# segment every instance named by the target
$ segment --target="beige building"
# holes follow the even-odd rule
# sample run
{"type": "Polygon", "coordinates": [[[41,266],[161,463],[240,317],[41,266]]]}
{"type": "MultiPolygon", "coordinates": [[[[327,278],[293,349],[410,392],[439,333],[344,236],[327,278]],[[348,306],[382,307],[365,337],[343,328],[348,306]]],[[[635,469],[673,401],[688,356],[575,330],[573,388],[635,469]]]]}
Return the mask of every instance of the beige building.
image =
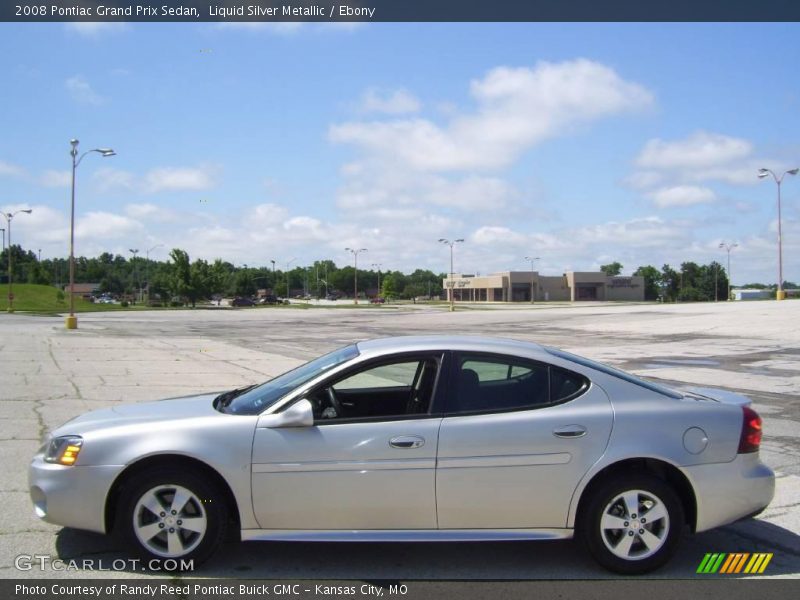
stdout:
{"type": "Polygon", "coordinates": [[[476,302],[530,302],[532,293],[534,301],[644,301],[644,279],[640,276],[609,276],[601,272],[568,272],[561,276],[542,276],[538,272],[520,271],[510,271],[484,276],[477,276],[465,274],[455,274],[443,280],[443,286],[447,293],[448,301],[452,292],[455,301],[476,302]]]}

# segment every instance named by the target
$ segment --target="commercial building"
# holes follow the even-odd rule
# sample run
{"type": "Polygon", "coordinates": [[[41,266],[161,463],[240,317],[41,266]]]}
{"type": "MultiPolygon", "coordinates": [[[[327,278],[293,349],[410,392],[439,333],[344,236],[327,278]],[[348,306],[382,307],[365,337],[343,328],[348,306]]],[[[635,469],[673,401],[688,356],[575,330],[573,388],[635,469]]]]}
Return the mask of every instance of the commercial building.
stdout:
{"type": "Polygon", "coordinates": [[[480,302],[530,302],[532,297],[536,301],[644,301],[644,279],[640,276],[609,276],[601,272],[567,272],[560,276],[542,276],[538,272],[524,271],[510,271],[483,276],[464,274],[455,274],[443,280],[443,286],[447,293],[448,301],[453,296],[455,301],[480,302]]]}

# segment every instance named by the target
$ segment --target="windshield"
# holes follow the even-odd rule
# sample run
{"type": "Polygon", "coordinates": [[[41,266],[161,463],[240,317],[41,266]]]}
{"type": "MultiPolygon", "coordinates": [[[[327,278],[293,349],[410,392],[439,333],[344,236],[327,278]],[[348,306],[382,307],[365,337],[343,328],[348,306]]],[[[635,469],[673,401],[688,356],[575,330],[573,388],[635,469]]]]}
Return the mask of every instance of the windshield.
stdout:
{"type": "Polygon", "coordinates": [[[544,349],[553,355],[593,369],[645,388],[649,390],[669,397],[675,399],[682,399],[683,395],[673,390],[641,379],[623,371],[564,351],[549,347],[544,349]]]}
{"type": "Polygon", "coordinates": [[[355,344],[337,350],[306,363],[297,368],[278,376],[231,399],[229,403],[219,405],[218,409],[226,413],[245,415],[259,414],[285,395],[319,375],[335,367],[356,357],[359,353],[355,344]]]}

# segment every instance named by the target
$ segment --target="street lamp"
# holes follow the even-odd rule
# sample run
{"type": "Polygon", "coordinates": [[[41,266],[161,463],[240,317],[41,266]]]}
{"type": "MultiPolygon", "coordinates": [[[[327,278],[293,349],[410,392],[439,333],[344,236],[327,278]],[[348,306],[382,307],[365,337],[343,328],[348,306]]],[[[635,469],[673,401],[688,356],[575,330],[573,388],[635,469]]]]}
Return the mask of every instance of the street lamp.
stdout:
{"type": "Polygon", "coordinates": [[[459,238],[451,241],[441,237],[438,241],[450,247],[450,265],[449,282],[448,280],[449,287],[450,305],[449,309],[451,313],[455,310],[454,301],[453,256],[453,246],[457,243],[463,243],[464,239],[459,238]]]}
{"type": "Polygon", "coordinates": [[[727,274],[728,278],[727,299],[729,302],[731,299],[731,280],[730,257],[730,253],[732,249],[738,247],[738,244],[734,243],[727,243],[723,242],[719,244],[719,248],[727,250],[727,274]]]}
{"type": "Polygon", "coordinates": [[[2,250],[4,251],[6,246],[5,245],[5,232],[6,232],[5,228],[0,228],[0,231],[2,231],[2,250]]]}
{"type": "Polygon", "coordinates": [[[273,276],[275,273],[275,267],[276,261],[274,260],[270,260],[270,261],[272,264],[273,276]]]}
{"type": "Polygon", "coordinates": [[[14,312],[13,305],[13,292],[12,288],[13,280],[13,252],[11,234],[11,225],[13,218],[16,214],[23,213],[31,214],[33,209],[21,209],[11,213],[2,213],[7,222],[8,236],[8,305],[7,310],[10,314],[14,312]]]}
{"type": "Polygon", "coordinates": [[[785,292],[783,291],[782,252],[781,217],[781,185],[785,174],[796,175],[800,169],[796,168],[785,171],[779,178],[772,170],[765,168],[758,169],[758,176],[761,180],[771,174],[777,185],[778,226],[778,255],[779,259],[778,282],[778,287],[776,295],[776,300],[785,300],[785,292]]]}
{"type": "Polygon", "coordinates": [[[286,299],[288,300],[290,294],[289,289],[289,267],[297,258],[295,257],[287,262],[286,265],[286,299]]]}
{"type": "Polygon", "coordinates": [[[100,148],[89,150],[78,157],[78,148],[79,140],[73,139],[69,141],[72,147],[70,154],[72,158],[71,200],[70,241],[69,271],[70,277],[70,314],[65,320],[65,327],[68,329],[77,329],[77,318],[74,313],[74,272],[75,268],[74,251],[75,205],[75,189],[76,169],[85,156],[90,153],[96,152],[105,157],[115,156],[115,152],[111,149],[107,148],[100,148]]]}
{"type": "Polygon", "coordinates": [[[357,249],[345,248],[345,251],[348,251],[352,253],[354,257],[354,263],[355,267],[354,274],[354,304],[358,304],[357,276],[357,258],[359,253],[368,251],[368,249],[364,248],[357,249]]]}
{"type": "Polygon", "coordinates": [[[378,296],[382,296],[381,288],[380,284],[381,268],[382,264],[378,263],[372,263],[371,267],[377,268],[378,273],[377,284],[378,292],[378,296]]]}
{"type": "MultiPolygon", "coordinates": [[[[134,289],[136,289],[138,280],[137,265],[135,260],[137,255],[140,251],[137,249],[128,249],[133,255],[132,262],[134,270],[134,289]]],[[[139,295],[141,298],[141,289],[139,295]]],[[[134,305],[135,303],[135,296],[134,298],[134,305]]]]}
{"type": "Polygon", "coordinates": [[[162,247],[165,245],[160,243],[150,248],[146,252],[146,262],[145,266],[146,270],[146,281],[147,301],[148,306],[150,302],[150,294],[149,265],[149,253],[157,248],[162,247]]]}
{"type": "Polygon", "coordinates": [[[535,294],[534,271],[534,262],[541,259],[538,257],[527,257],[526,255],[525,260],[530,261],[531,265],[531,304],[534,304],[535,300],[535,294]]]}

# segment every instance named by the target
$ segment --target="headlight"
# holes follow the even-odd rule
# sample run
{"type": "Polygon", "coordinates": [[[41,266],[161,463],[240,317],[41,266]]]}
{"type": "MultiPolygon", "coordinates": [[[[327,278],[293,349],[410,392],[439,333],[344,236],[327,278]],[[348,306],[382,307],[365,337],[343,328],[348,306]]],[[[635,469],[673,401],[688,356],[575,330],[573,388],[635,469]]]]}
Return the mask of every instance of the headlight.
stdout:
{"type": "Polygon", "coordinates": [[[68,466],[73,465],[76,461],[83,443],[83,439],[79,436],[61,436],[50,441],[46,450],[44,458],[46,462],[62,464],[68,466]]]}

